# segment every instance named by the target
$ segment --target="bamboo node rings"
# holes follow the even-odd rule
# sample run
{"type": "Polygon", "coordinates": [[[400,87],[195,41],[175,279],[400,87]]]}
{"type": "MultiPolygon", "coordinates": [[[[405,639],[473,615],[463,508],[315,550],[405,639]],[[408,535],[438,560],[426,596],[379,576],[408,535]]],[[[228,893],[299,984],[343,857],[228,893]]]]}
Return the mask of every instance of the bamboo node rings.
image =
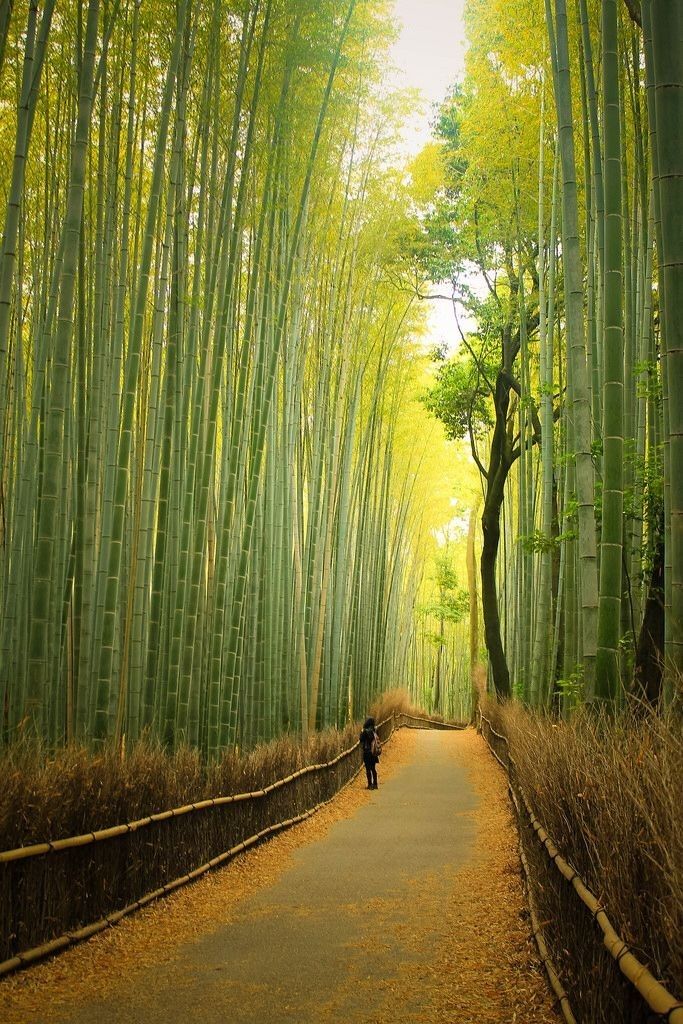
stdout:
{"type": "Polygon", "coordinates": [[[622,947],[618,953],[615,957],[617,964],[620,962],[624,955],[630,952],[630,947],[625,943],[623,943],[622,947]]]}

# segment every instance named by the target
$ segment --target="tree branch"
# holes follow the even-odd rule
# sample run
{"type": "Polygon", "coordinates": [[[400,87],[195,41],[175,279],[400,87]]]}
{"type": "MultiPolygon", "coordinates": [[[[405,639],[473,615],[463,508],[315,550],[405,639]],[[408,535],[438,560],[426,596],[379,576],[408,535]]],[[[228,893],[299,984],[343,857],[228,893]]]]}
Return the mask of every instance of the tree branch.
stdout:
{"type": "Polygon", "coordinates": [[[476,444],[472,427],[472,420],[471,409],[468,417],[468,434],[469,434],[472,456],[479,471],[483,478],[488,481],[489,475],[478,455],[476,444]]]}
{"type": "Polygon", "coordinates": [[[478,373],[483,379],[489,389],[491,395],[495,397],[495,388],[491,383],[487,375],[484,370],[483,365],[462,331],[457,320],[457,313],[456,316],[456,321],[461,338],[461,339],[471,356],[475,364],[478,373]]]}
{"type": "MultiPolygon", "coordinates": [[[[529,398],[529,405],[531,416],[532,425],[534,430],[534,437],[541,438],[541,425],[536,404],[531,396],[529,398]]],[[[510,387],[518,396],[521,399],[522,392],[520,383],[516,377],[502,369],[501,374],[510,387]]]]}
{"type": "Polygon", "coordinates": [[[517,446],[512,448],[511,455],[511,462],[513,462],[521,456],[522,446],[527,451],[532,449],[534,445],[541,442],[541,435],[534,433],[525,441],[523,446],[517,442],[521,441],[519,433],[515,437],[513,444],[517,444],[517,446]]]}
{"type": "Polygon", "coordinates": [[[454,301],[453,296],[450,296],[439,293],[435,293],[425,294],[416,289],[416,295],[419,300],[439,300],[454,301]]]}
{"type": "Polygon", "coordinates": [[[479,269],[480,269],[490,293],[494,298],[499,308],[501,308],[501,301],[496,289],[492,284],[485,268],[485,262],[483,256],[479,234],[479,225],[477,204],[475,204],[473,213],[475,230],[475,242],[479,259],[479,269]]]}

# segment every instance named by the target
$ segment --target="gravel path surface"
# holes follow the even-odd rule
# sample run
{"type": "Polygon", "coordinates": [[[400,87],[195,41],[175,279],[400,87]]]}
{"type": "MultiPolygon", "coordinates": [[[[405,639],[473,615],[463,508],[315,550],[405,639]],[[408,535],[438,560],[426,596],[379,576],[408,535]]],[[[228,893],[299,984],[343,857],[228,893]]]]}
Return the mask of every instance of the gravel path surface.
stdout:
{"type": "Polygon", "coordinates": [[[367,792],[361,777],[313,819],[236,860],[231,865],[61,957],[0,983],[0,1018],[8,1024],[154,1024],[278,1022],[456,1022],[541,1024],[558,1020],[531,943],[503,777],[474,732],[402,731],[384,748],[378,791],[367,792]]]}

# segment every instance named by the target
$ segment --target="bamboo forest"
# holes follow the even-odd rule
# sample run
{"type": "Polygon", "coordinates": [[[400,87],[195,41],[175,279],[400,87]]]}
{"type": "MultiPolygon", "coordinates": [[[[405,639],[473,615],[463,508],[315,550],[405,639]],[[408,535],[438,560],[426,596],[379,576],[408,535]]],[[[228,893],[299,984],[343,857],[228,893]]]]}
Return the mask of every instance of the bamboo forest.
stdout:
{"type": "MultiPolygon", "coordinates": [[[[683,0],[0,0],[0,852],[0,1016],[9,1023],[120,1021],[124,988],[132,1021],[221,1020],[431,1022],[683,1023],[683,0]],[[207,885],[259,889],[266,906],[303,889],[335,918],[319,955],[339,965],[333,992],[324,970],[299,977],[295,950],[317,946],[316,933],[260,933],[259,917],[204,950],[223,980],[207,990],[178,952],[186,996],[167,978],[148,1006],[141,994],[155,955],[136,913],[107,967],[89,965],[115,920],[207,871],[181,898],[201,901],[207,885]],[[341,853],[301,883],[276,844],[290,842],[313,864],[340,827],[386,872],[361,899],[372,964],[360,967],[362,938],[342,940],[347,895],[359,879],[341,853]],[[79,942],[55,977],[17,969],[79,942]],[[366,909],[394,888],[405,895],[374,929],[366,909]]],[[[154,905],[172,923],[180,895],[154,905]]],[[[209,909],[187,910],[209,934],[209,909]]]]}

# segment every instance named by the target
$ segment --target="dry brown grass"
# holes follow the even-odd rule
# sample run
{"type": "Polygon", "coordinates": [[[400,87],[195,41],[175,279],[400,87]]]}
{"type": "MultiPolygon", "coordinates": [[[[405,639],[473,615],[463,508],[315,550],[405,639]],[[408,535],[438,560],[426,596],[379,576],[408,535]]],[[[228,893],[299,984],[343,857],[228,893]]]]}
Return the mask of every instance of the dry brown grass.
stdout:
{"type": "MultiPolygon", "coordinates": [[[[357,741],[360,723],[351,723],[342,729],[331,728],[314,733],[305,741],[291,733],[248,751],[228,750],[218,762],[208,764],[195,749],[185,747],[171,753],[145,738],[124,751],[114,744],[96,752],[78,744],[50,752],[34,743],[22,742],[0,751],[0,849],[9,849],[23,845],[80,834],[126,822],[193,801],[259,789],[308,765],[328,762],[357,741]]],[[[393,690],[381,695],[369,710],[378,723],[394,713],[424,714],[412,704],[407,690],[393,690]]]]}
{"type": "MultiPolygon", "coordinates": [[[[489,705],[488,712],[496,727],[508,737],[521,782],[541,822],[602,903],[618,932],[674,995],[683,996],[683,737],[680,720],[638,710],[613,717],[580,711],[567,723],[534,715],[514,704],[499,709],[489,705]]],[[[632,991],[602,947],[600,932],[570,887],[560,879],[536,841],[525,836],[539,884],[537,893],[555,956],[567,980],[569,993],[584,1020],[620,1023],[648,1020],[642,1002],[632,991]]]]}
{"type": "Polygon", "coordinates": [[[95,753],[82,746],[72,746],[50,753],[35,745],[21,744],[0,752],[0,850],[92,831],[133,820],[192,801],[259,789],[307,765],[327,762],[356,741],[359,726],[352,724],[341,730],[329,729],[314,734],[305,742],[289,734],[246,753],[229,751],[216,763],[205,763],[196,749],[182,748],[173,754],[143,739],[123,754],[113,745],[95,753]]]}
{"type": "Polygon", "coordinates": [[[447,721],[442,714],[434,713],[427,713],[423,708],[414,704],[407,689],[397,688],[381,694],[371,706],[369,712],[378,723],[393,713],[409,715],[442,723],[447,721]]]}
{"type": "Polygon", "coordinates": [[[378,697],[371,706],[369,712],[374,717],[376,722],[380,722],[393,713],[400,714],[425,715],[424,711],[413,704],[409,692],[405,689],[398,688],[385,692],[378,697]]]}

